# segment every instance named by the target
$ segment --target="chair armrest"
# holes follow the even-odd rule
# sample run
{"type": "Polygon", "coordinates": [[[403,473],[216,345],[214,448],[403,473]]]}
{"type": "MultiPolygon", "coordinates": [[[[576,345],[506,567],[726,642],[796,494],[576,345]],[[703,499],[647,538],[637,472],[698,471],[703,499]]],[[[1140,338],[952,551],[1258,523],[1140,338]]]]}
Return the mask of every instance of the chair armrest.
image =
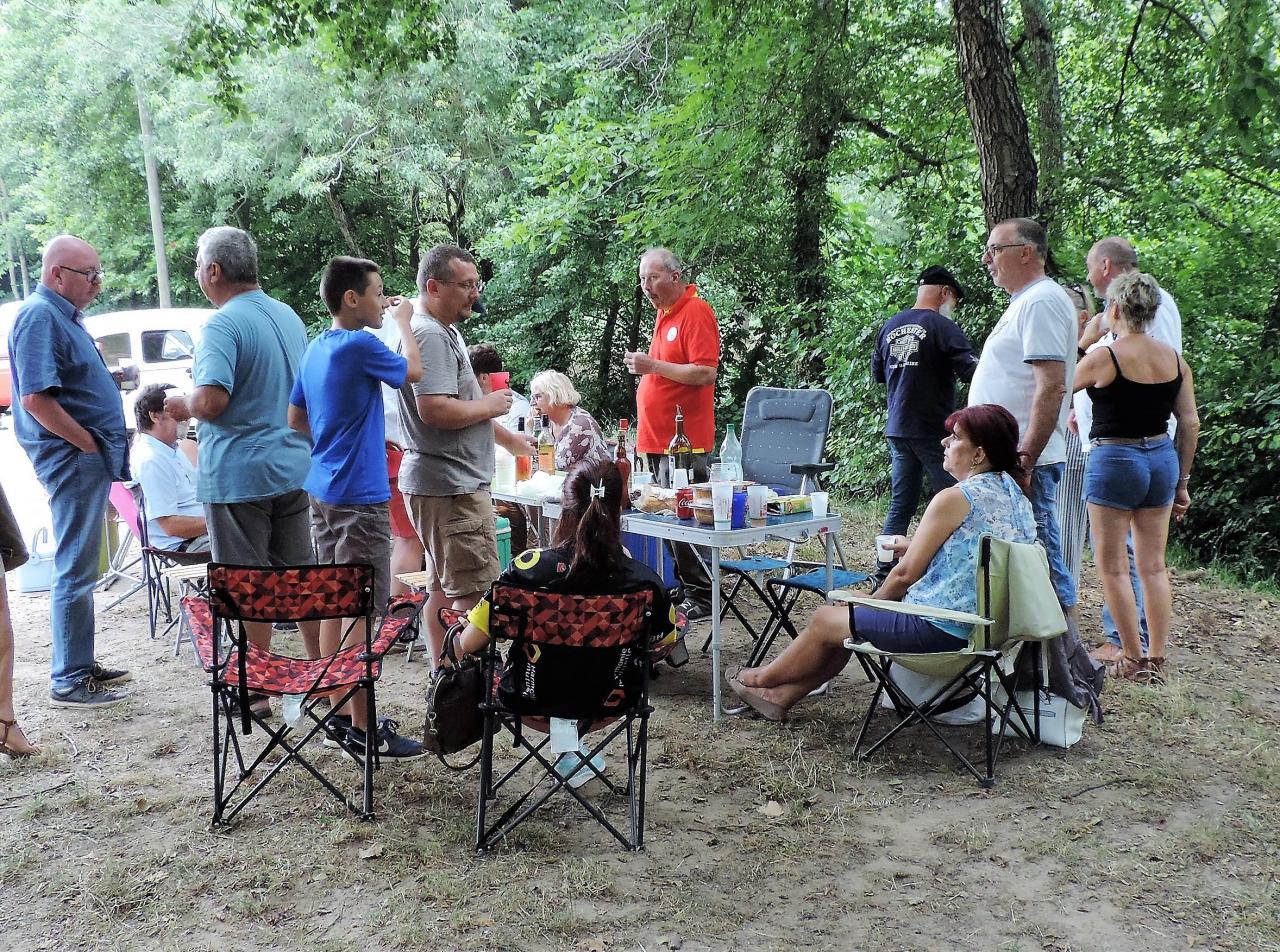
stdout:
{"type": "Polygon", "coordinates": [[[829,600],[854,603],[863,606],[897,613],[960,623],[987,626],[993,624],[993,620],[974,614],[945,608],[871,598],[846,590],[833,590],[829,595],[829,600]]]}
{"type": "Polygon", "coordinates": [[[835,464],[830,462],[820,462],[816,463],[807,463],[803,464],[797,463],[790,464],[790,470],[793,475],[815,477],[821,474],[832,471],[835,467],[835,464]]]}

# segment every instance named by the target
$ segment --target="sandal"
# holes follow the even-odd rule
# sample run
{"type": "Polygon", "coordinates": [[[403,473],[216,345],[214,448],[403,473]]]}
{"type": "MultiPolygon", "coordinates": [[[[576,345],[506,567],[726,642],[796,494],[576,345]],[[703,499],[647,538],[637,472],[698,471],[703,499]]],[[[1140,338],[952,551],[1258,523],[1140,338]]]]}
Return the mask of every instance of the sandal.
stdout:
{"type": "Polygon", "coordinates": [[[1116,678],[1142,684],[1148,683],[1149,677],[1147,658],[1136,658],[1124,655],[1115,662],[1108,666],[1109,673],[1116,678]]]}
{"type": "Polygon", "coordinates": [[[730,688],[740,699],[767,720],[774,722],[782,722],[786,720],[788,709],[765,698],[754,688],[743,684],[736,676],[729,679],[730,688]]]}
{"type": "Polygon", "coordinates": [[[17,725],[16,719],[8,720],[0,719],[0,753],[6,754],[12,758],[28,757],[41,752],[41,748],[31,743],[26,737],[21,727],[17,725]],[[26,744],[26,748],[13,747],[9,744],[11,733],[15,730],[26,744]]]}
{"type": "Polygon", "coordinates": [[[1148,657],[1145,661],[1146,669],[1148,677],[1147,683],[1157,686],[1162,686],[1166,684],[1167,680],[1164,673],[1166,658],[1162,657],[1148,657]]]}

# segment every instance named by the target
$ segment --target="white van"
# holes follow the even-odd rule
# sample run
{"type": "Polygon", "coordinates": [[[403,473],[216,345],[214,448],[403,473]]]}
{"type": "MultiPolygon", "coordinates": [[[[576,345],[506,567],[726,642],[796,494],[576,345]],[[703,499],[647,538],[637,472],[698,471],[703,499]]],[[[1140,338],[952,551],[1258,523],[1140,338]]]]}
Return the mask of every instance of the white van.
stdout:
{"type": "Polygon", "coordinates": [[[121,388],[126,425],[131,432],[137,427],[133,406],[138,389],[149,384],[170,384],[184,391],[190,391],[194,350],[204,324],[215,311],[207,308],[169,308],[101,313],[84,317],[85,326],[97,343],[105,361],[121,388]]]}

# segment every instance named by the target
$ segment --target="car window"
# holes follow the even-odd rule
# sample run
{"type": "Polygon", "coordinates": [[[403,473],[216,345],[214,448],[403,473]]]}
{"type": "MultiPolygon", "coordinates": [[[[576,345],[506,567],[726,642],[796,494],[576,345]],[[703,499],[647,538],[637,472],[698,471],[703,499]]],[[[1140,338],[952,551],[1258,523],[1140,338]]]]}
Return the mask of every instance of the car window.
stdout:
{"type": "Polygon", "coordinates": [[[189,359],[193,356],[194,346],[191,335],[182,329],[145,331],[142,334],[142,350],[144,363],[161,363],[189,359]]]}
{"type": "Polygon", "coordinates": [[[97,343],[105,362],[109,366],[118,366],[122,358],[132,359],[129,337],[128,333],[106,335],[98,338],[97,343]]]}

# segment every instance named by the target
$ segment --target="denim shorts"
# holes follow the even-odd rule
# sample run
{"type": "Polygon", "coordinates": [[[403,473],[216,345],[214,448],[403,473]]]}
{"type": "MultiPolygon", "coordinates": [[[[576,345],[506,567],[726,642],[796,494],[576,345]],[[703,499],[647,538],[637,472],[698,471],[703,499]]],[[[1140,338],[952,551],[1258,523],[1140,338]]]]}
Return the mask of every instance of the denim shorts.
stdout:
{"type": "Polygon", "coordinates": [[[1154,444],[1095,444],[1088,455],[1084,491],[1086,501],[1113,509],[1128,510],[1165,507],[1172,503],[1178,483],[1179,461],[1172,440],[1166,438],[1154,444]]]}

